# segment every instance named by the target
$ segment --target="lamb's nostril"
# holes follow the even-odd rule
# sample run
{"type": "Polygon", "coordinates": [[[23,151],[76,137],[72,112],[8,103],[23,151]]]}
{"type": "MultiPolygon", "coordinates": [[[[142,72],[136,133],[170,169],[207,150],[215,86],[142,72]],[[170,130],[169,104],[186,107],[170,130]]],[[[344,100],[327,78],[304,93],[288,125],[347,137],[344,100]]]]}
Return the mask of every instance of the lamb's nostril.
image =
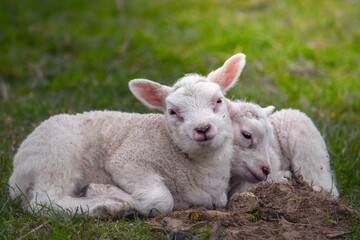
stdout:
{"type": "Polygon", "coordinates": [[[262,167],[262,170],[265,175],[269,175],[270,173],[270,168],[268,167],[264,167],[266,166],[262,167]]]}
{"type": "Polygon", "coordinates": [[[209,131],[210,127],[210,125],[205,125],[207,126],[198,127],[194,129],[200,134],[204,134],[204,135],[209,131]]]}

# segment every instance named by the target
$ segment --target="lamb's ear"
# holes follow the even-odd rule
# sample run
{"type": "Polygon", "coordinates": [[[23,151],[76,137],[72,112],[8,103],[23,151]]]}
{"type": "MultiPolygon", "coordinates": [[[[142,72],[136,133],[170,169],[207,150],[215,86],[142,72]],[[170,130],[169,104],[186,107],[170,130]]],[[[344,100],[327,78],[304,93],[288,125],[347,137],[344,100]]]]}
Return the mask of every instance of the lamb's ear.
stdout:
{"type": "Polygon", "coordinates": [[[268,117],[274,112],[275,108],[275,107],[271,105],[269,106],[268,106],[262,109],[264,110],[267,117],[268,117]]]}
{"type": "Polygon", "coordinates": [[[227,107],[229,114],[230,118],[233,119],[236,117],[236,111],[234,103],[229,99],[227,98],[225,98],[225,101],[227,105],[227,107]]]}
{"type": "Polygon", "coordinates": [[[147,106],[150,108],[154,108],[159,109],[165,111],[166,107],[165,99],[168,95],[171,89],[171,88],[149,80],[143,79],[134,79],[129,82],[129,87],[134,96],[147,106]]]}
{"type": "Polygon", "coordinates": [[[223,93],[225,94],[227,90],[229,90],[235,84],[239,77],[246,62],[246,57],[243,53],[238,53],[230,58],[225,62],[223,66],[214,71],[213,71],[206,77],[211,81],[217,83],[220,87],[223,93]]]}

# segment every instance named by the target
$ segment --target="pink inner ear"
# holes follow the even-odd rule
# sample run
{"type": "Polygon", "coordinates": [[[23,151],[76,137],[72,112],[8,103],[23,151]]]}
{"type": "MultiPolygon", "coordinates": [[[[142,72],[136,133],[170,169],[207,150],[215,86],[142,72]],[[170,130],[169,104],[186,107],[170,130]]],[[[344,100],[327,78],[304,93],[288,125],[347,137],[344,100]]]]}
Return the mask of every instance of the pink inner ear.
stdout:
{"type": "Polygon", "coordinates": [[[232,60],[226,67],[222,77],[223,77],[221,85],[222,85],[224,89],[225,89],[233,83],[236,79],[235,79],[239,73],[239,63],[241,59],[242,58],[236,58],[232,60]]]}
{"type": "Polygon", "coordinates": [[[162,108],[164,105],[164,93],[161,88],[161,86],[155,86],[151,84],[147,83],[138,83],[137,86],[138,92],[141,98],[143,98],[144,101],[153,106],[162,108]]]}

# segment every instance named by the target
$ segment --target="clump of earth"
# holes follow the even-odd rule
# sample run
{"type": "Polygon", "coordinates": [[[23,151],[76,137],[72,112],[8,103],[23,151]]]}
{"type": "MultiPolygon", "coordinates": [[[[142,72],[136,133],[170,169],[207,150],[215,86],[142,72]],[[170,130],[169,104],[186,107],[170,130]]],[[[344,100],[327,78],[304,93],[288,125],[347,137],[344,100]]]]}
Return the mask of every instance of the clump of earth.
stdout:
{"type": "Polygon", "coordinates": [[[296,180],[289,180],[289,182],[284,184],[274,183],[266,183],[261,185],[247,193],[237,194],[233,195],[230,199],[227,207],[215,210],[208,210],[200,206],[195,206],[190,209],[175,211],[168,213],[162,214],[150,220],[153,227],[169,234],[164,239],[200,239],[204,238],[211,239],[225,238],[230,240],[237,239],[350,239],[354,225],[360,221],[360,209],[350,207],[345,203],[339,201],[314,190],[302,181],[301,177],[296,180]]]}

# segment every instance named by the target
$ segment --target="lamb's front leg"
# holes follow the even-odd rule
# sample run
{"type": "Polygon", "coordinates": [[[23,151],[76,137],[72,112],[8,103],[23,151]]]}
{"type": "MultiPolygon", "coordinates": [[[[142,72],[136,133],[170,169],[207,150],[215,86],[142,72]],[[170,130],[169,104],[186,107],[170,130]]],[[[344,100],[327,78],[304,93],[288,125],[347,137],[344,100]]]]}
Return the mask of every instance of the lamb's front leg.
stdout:
{"type": "Polygon", "coordinates": [[[56,210],[68,210],[71,215],[73,215],[80,211],[88,212],[90,216],[96,217],[101,216],[108,216],[115,217],[127,215],[124,213],[131,211],[133,208],[132,202],[128,199],[124,200],[124,197],[118,199],[118,196],[94,195],[86,197],[64,196],[55,196],[50,192],[38,192],[35,198],[30,200],[29,203],[32,209],[36,211],[44,211],[48,209],[42,206],[47,206],[56,210]]]}
{"type": "Polygon", "coordinates": [[[287,170],[281,170],[272,174],[272,172],[269,176],[269,181],[280,183],[287,183],[289,179],[293,178],[292,177],[291,172],[287,170]]]}
{"type": "Polygon", "coordinates": [[[90,208],[89,211],[90,215],[96,216],[100,216],[109,215],[113,217],[124,217],[135,213],[135,210],[133,206],[134,200],[130,195],[114,185],[108,184],[102,184],[92,183],[85,186],[81,190],[81,197],[88,198],[92,198],[103,197],[110,200],[104,202],[103,204],[99,204],[90,208]]]}
{"type": "MultiPolygon", "coordinates": [[[[138,198],[136,198],[114,185],[108,184],[102,184],[92,183],[82,188],[81,192],[82,196],[89,198],[102,196],[111,199],[117,200],[120,204],[105,204],[101,206],[99,205],[89,210],[94,215],[98,215],[125,216],[132,213],[137,212],[144,214],[148,214],[153,209],[163,212],[171,211],[173,207],[173,200],[172,195],[168,192],[167,188],[156,188],[156,182],[152,188],[147,190],[142,186],[135,190],[133,194],[138,198]],[[124,202],[123,206],[120,205],[124,202]]],[[[153,214],[157,214],[154,211],[153,214]]]]}
{"type": "MultiPolygon", "coordinates": [[[[134,209],[144,215],[149,214],[152,209],[156,209],[161,212],[168,212],[173,210],[174,204],[174,199],[172,194],[165,183],[164,177],[162,176],[155,170],[150,162],[143,158],[147,156],[147,151],[143,150],[150,146],[145,145],[140,148],[131,141],[135,139],[127,139],[128,141],[124,141],[123,145],[116,151],[108,162],[106,162],[105,168],[107,172],[111,177],[114,184],[123,191],[132,196],[134,209]]],[[[160,158],[152,161],[157,161],[161,162],[162,160],[161,156],[157,156],[160,158]]]]}
{"type": "Polygon", "coordinates": [[[145,176],[141,179],[139,178],[135,180],[132,184],[128,184],[126,190],[130,192],[134,200],[134,208],[143,215],[151,213],[156,214],[153,210],[161,212],[168,212],[173,210],[174,204],[174,199],[171,193],[162,180],[161,177],[154,175],[156,176],[145,176]]]}

